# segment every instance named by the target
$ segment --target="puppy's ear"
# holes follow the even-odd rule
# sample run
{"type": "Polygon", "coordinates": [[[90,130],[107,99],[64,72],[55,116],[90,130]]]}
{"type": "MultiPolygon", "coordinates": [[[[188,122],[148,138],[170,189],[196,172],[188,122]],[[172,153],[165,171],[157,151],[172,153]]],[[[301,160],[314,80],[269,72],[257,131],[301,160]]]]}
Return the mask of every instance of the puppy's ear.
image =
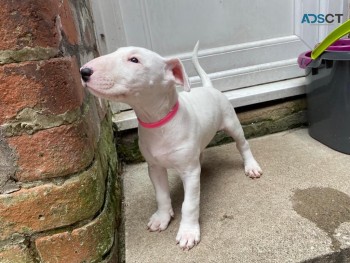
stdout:
{"type": "Polygon", "coordinates": [[[172,58],[165,61],[166,65],[166,74],[172,78],[175,82],[177,84],[183,86],[184,90],[188,92],[190,91],[190,83],[188,77],[186,73],[183,65],[179,59],[177,58],[172,58]]]}

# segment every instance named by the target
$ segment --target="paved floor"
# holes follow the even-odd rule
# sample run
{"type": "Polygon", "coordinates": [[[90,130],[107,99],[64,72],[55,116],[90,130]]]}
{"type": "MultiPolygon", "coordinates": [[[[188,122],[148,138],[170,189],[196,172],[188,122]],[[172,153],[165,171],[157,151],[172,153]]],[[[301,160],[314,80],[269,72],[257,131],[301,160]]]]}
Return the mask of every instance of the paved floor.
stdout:
{"type": "Polygon", "coordinates": [[[176,215],[166,231],[159,233],[147,232],[146,227],[149,218],[156,208],[153,188],[148,177],[146,163],[127,166],[124,174],[126,250],[126,263],[197,262],[217,262],[268,263],[301,262],[312,259],[319,258],[310,262],[350,262],[350,155],[345,155],[328,148],[310,137],[305,129],[298,129],[249,140],[252,150],[264,171],[263,177],[258,180],[251,180],[244,175],[241,159],[233,144],[206,149],[201,180],[201,209],[200,218],[202,239],[199,245],[191,250],[184,252],[176,245],[175,238],[180,220],[180,212],[183,195],[182,183],[174,172],[169,173],[173,206],[176,215]]]}

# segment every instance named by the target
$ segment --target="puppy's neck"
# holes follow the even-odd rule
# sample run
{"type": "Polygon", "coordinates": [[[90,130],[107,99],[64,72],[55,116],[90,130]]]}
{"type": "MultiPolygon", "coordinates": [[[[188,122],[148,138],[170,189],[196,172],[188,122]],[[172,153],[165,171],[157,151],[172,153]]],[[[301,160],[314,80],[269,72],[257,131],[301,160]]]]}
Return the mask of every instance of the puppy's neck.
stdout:
{"type": "Polygon", "coordinates": [[[151,123],[156,122],[164,118],[171,111],[178,100],[178,94],[175,89],[176,88],[172,88],[162,94],[158,93],[146,94],[141,94],[133,100],[130,104],[134,110],[137,117],[140,120],[147,123],[151,123]]]}

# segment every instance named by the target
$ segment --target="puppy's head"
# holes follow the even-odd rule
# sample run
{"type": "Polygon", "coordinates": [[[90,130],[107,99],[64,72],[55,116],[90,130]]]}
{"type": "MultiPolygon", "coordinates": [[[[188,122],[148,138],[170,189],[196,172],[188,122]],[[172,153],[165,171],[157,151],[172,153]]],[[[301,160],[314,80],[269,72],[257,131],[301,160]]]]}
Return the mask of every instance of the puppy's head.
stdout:
{"type": "Polygon", "coordinates": [[[107,99],[126,102],[133,97],[143,94],[150,94],[156,92],[163,92],[167,89],[174,88],[176,84],[184,87],[184,90],[189,91],[190,87],[187,75],[182,64],[179,59],[175,58],[171,59],[166,59],[151,51],[143,48],[131,47],[123,47],[112,53],[92,60],[83,66],[80,70],[83,85],[89,89],[93,95],[107,99]]]}

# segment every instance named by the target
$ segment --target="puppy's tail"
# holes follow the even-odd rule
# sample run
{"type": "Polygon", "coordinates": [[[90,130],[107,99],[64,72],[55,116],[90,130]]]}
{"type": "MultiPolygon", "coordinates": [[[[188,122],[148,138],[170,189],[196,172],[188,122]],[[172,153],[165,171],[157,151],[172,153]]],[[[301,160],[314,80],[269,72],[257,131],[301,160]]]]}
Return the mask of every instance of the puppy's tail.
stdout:
{"type": "Polygon", "coordinates": [[[193,63],[196,70],[201,79],[204,88],[205,87],[213,87],[212,83],[209,77],[203,69],[199,63],[197,53],[198,55],[198,50],[199,42],[198,40],[194,48],[192,58],[192,63],[193,63]]]}

